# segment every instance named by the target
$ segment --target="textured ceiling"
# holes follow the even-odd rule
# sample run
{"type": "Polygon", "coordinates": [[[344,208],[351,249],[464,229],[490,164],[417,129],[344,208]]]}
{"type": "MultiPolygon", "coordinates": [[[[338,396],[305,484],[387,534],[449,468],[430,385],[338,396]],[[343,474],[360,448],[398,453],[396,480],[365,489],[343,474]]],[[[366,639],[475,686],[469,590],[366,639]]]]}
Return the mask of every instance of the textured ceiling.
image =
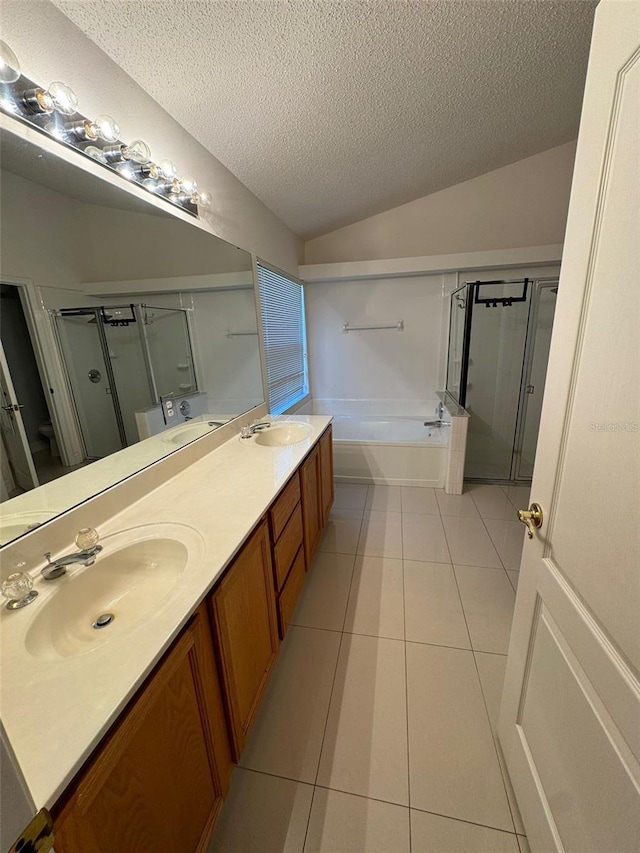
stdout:
{"type": "Polygon", "coordinates": [[[55,4],[291,228],[303,238],[318,235],[568,141],[577,135],[595,1],[589,0],[325,0],[54,0],[55,4]]]}

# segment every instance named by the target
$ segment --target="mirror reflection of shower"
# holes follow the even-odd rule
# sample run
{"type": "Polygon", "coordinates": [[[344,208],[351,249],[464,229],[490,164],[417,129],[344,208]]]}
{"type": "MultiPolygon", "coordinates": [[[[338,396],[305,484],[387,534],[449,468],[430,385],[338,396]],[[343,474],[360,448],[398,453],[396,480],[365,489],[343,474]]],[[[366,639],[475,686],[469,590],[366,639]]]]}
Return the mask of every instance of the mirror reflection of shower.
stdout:
{"type": "Polygon", "coordinates": [[[465,480],[529,481],[532,477],[558,286],[558,279],[519,279],[468,282],[451,294],[449,340],[447,370],[447,390],[470,414],[465,465],[465,480]]]}
{"type": "Polygon", "coordinates": [[[186,309],[149,306],[142,303],[131,303],[126,305],[68,308],[54,312],[58,339],[87,459],[100,458],[135,443],[140,439],[136,415],[158,404],[164,396],[192,394],[198,392],[186,309]]]}

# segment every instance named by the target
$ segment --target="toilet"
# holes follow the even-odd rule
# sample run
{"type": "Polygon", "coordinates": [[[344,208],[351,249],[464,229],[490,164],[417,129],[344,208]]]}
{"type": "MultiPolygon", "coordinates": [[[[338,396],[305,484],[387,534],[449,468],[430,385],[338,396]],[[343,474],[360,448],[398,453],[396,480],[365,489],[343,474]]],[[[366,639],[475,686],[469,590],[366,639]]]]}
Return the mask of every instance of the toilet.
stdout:
{"type": "Polygon", "coordinates": [[[49,442],[51,457],[56,458],[60,457],[60,452],[52,423],[50,420],[38,426],[39,432],[42,436],[47,438],[49,442]]]}

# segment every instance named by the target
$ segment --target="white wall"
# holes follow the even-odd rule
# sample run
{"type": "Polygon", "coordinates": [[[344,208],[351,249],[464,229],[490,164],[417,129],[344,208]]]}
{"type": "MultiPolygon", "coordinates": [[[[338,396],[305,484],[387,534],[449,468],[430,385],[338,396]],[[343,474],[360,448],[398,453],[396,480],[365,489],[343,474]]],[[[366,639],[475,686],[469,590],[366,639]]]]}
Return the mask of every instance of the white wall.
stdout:
{"type": "Polygon", "coordinates": [[[450,274],[399,278],[350,280],[305,285],[305,290],[311,393],[314,400],[365,400],[372,413],[391,410],[398,414],[407,414],[422,401],[434,402],[436,391],[442,387],[444,371],[444,346],[447,329],[444,294],[455,287],[456,277],[450,274]],[[395,323],[404,320],[404,331],[380,330],[343,333],[342,327],[345,322],[356,325],[395,323]]]}
{"type": "Polygon", "coordinates": [[[236,412],[245,411],[263,401],[262,377],[258,344],[257,323],[253,289],[226,290],[193,292],[192,297],[195,310],[195,339],[203,371],[204,387],[209,399],[210,412],[230,415],[236,412]],[[257,334],[230,337],[226,335],[227,330],[234,332],[255,330],[257,334]]]}
{"type": "Polygon", "coordinates": [[[201,186],[213,192],[214,204],[206,219],[213,233],[260,256],[285,270],[296,273],[302,245],[300,240],[231,173],[209,152],[192,137],[167,113],[48,0],[2,0],[2,37],[16,53],[24,73],[39,83],[47,85],[54,80],[61,80],[69,84],[78,94],[81,112],[91,117],[104,112],[113,115],[120,125],[123,139],[145,138],[156,158],[172,157],[183,174],[192,173],[201,186]]]}
{"type": "MultiPolygon", "coordinates": [[[[135,281],[126,282],[130,290],[128,297],[136,301],[142,300],[151,306],[191,308],[188,317],[199,390],[207,394],[208,404],[206,412],[216,417],[229,417],[258,405],[264,400],[257,333],[257,322],[253,286],[189,291],[189,278],[180,279],[181,291],[177,292],[171,290],[173,280],[156,280],[157,291],[163,291],[168,284],[168,292],[137,293],[135,281]],[[226,331],[256,331],[255,335],[227,337],[226,331]]],[[[106,305],[122,302],[122,298],[105,297],[102,302],[106,305]]]]}
{"type": "Polygon", "coordinates": [[[82,205],[70,198],[2,170],[2,191],[0,195],[0,212],[2,224],[2,252],[0,258],[1,273],[5,280],[12,277],[29,280],[38,286],[80,291],[82,246],[81,236],[75,227],[77,212],[82,205]],[[15,204],[15,199],[20,199],[21,204],[15,204]]]}
{"type": "Polygon", "coordinates": [[[563,243],[576,142],[570,142],[515,163],[308,241],[305,245],[305,264],[311,264],[422,256],[557,244],[563,243]]]}

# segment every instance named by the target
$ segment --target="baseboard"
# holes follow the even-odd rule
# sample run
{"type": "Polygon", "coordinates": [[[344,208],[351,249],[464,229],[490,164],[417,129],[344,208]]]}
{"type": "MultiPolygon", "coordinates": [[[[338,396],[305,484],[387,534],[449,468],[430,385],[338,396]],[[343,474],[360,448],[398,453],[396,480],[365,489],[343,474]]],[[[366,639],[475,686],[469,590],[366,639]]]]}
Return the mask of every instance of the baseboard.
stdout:
{"type": "Polygon", "coordinates": [[[439,488],[444,488],[444,479],[399,479],[375,477],[354,477],[348,476],[334,475],[335,483],[374,485],[401,486],[410,487],[439,488]]]}

